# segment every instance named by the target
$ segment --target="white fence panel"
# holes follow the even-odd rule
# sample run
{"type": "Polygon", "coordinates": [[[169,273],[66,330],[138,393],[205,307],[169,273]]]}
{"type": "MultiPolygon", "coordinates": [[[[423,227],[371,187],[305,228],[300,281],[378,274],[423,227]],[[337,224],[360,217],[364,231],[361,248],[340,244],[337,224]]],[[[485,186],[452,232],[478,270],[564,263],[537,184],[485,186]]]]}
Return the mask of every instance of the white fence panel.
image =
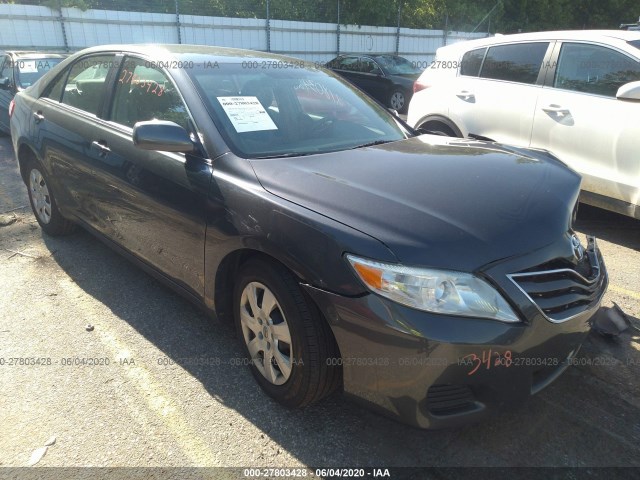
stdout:
{"type": "Polygon", "coordinates": [[[349,25],[330,23],[271,20],[256,18],[231,18],[137,12],[68,8],[57,11],[47,7],[6,4],[0,4],[0,48],[77,49],[95,45],[125,43],[184,43],[222,46],[275,52],[323,63],[335,57],[339,46],[340,53],[397,53],[424,67],[434,58],[437,47],[487,35],[483,33],[446,32],[435,30],[349,25]]]}
{"type": "Polygon", "coordinates": [[[0,7],[0,48],[15,47],[28,47],[39,48],[64,47],[64,40],[59,22],[49,8],[40,6],[8,4],[2,3],[0,7]]]}
{"type": "Polygon", "coordinates": [[[397,29],[394,27],[386,27],[364,26],[349,25],[345,26],[341,26],[340,37],[340,51],[346,53],[394,53],[396,48],[396,38],[397,29]]]}
{"type": "Polygon", "coordinates": [[[69,48],[74,49],[103,44],[134,43],[177,43],[176,15],[168,14],[99,10],[90,10],[84,11],[74,8],[62,8],[69,48]]]}
{"type": "Polygon", "coordinates": [[[190,15],[180,15],[181,35],[183,43],[251,49],[256,50],[265,50],[267,42],[266,20],[217,17],[210,17],[190,15]]]}
{"type": "Polygon", "coordinates": [[[337,45],[336,35],[337,25],[328,23],[273,20],[270,23],[270,45],[271,51],[301,58],[308,61],[325,62],[335,57],[337,45]]]}

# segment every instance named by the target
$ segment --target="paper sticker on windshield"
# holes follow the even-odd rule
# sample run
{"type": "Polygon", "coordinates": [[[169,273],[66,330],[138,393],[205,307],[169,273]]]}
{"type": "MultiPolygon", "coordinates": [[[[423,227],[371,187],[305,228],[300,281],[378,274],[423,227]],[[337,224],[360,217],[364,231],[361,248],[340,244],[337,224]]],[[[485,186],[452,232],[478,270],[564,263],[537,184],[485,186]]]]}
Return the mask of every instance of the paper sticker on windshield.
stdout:
{"type": "Polygon", "coordinates": [[[236,97],[216,97],[238,133],[271,130],[277,130],[277,127],[259,100],[254,96],[240,96],[236,97]]]}
{"type": "Polygon", "coordinates": [[[37,73],[38,69],[36,64],[36,60],[31,60],[29,61],[19,61],[18,64],[19,69],[20,73],[37,73]]]}

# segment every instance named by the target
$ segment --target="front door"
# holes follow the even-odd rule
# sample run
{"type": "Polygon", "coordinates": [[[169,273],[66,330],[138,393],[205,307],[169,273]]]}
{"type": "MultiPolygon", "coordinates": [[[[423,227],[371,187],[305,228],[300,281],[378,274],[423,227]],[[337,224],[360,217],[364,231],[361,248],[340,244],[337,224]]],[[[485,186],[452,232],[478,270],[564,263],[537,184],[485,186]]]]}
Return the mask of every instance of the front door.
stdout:
{"type": "Polygon", "coordinates": [[[640,62],[626,54],[605,46],[586,43],[564,42],[561,47],[553,82],[541,90],[535,114],[531,143],[532,147],[548,149],[583,176],[582,190],[634,204],[640,204],[640,103],[615,99],[619,87],[628,82],[640,80],[640,62]]]}
{"type": "Polygon", "coordinates": [[[138,257],[166,274],[172,280],[200,296],[204,293],[204,267],[205,213],[208,189],[212,174],[211,166],[203,152],[190,154],[143,150],[135,146],[132,139],[133,126],[136,122],[156,119],[172,121],[184,127],[196,141],[195,128],[185,104],[174,83],[165,71],[147,66],[149,62],[138,58],[128,57],[122,62],[117,75],[110,109],[92,141],[100,153],[95,164],[95,173],[104,189],[97,207],[104,222],[108,222],[111,237],[138,257]]]}

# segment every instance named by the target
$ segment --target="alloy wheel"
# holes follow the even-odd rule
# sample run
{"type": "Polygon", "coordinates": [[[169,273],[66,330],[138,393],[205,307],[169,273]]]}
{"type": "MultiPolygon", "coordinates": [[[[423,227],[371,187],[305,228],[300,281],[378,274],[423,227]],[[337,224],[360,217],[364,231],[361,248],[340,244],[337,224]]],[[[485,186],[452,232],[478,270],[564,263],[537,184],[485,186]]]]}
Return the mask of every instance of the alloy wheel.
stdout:
{"type": "Polygon", "coordinates": [[[30,171],[29,182],[29,186],[35,212],[41,221],[46,224],[50,223],[52,208],[51,199],[48,187],[42,174],[38,169],[34,168],[30,171]]]}
{"type": "Polygon", "coordinates": [[[291,377],[293,352],[291,333],[282,309],[271,290],[259,282],[251,282],[246,285],[241,295],[240,316],[240,321],[243,337],[248,349],[252,361],[258,371],[273,385],[282,385],[291,377]]]}

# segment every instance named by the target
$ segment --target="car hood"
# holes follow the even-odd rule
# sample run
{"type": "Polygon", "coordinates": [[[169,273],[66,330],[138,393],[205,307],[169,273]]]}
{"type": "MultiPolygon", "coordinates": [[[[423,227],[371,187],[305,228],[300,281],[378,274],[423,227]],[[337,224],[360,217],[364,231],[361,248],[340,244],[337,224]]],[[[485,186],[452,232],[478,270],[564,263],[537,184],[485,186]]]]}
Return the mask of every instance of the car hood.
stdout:
{"type": "Polygon", "coordinates": [[[387,245],[401,263],[467,271],[473,271],[495,261],[532,252],[556,241],[569,231],[573,209],[579,193],[580,177],[549,154],[473,140],[452,139],[429,135],[377,146],[303,157],[272,159],[254,159],[251,163],[260,182],[267,191],[370,235],[387,245]]]}

